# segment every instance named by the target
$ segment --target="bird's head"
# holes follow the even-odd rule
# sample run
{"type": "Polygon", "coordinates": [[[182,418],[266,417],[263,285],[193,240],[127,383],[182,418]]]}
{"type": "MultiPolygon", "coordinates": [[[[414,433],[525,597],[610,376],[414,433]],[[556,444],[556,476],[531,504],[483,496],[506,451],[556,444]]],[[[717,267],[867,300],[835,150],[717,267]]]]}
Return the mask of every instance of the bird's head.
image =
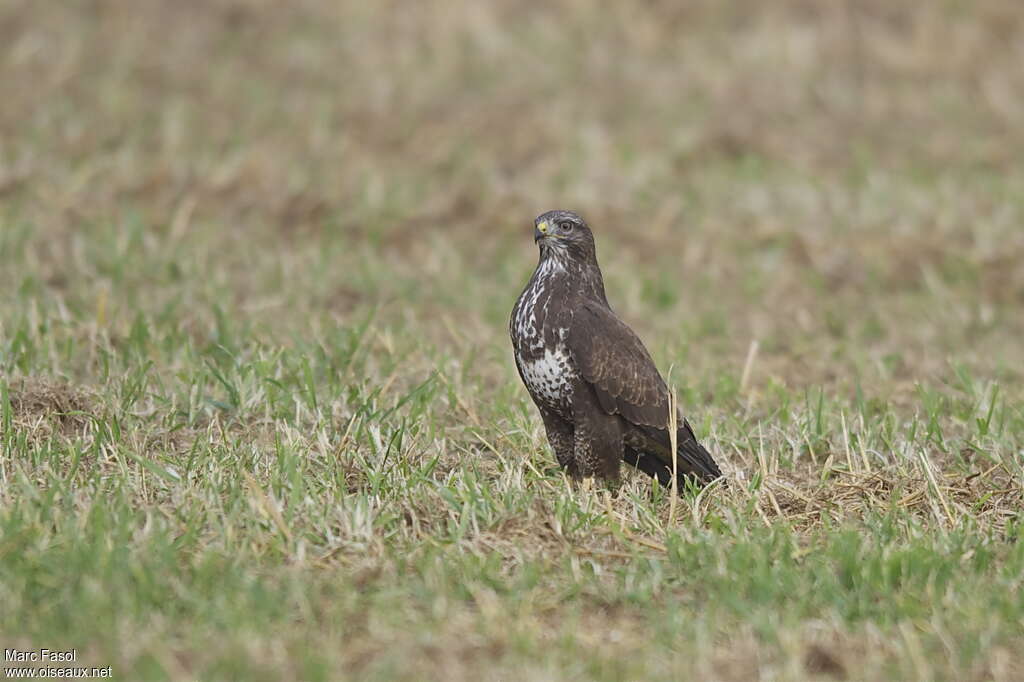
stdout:
{"type": "Polygon", "coordinates": [[[562,210],[553,210],[538,216],[535,220],[534,238],[540,249],[542,258],[550,256],[564,257],[583,262],[596,264],[596,249],[592,232],[582,217],[572,211],[562,210]]]}

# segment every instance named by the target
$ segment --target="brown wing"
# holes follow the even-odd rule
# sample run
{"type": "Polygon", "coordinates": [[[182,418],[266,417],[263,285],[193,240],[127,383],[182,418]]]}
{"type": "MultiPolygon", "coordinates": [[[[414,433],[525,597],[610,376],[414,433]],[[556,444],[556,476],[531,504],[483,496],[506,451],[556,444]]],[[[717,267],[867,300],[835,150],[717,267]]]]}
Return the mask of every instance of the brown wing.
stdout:
{"type": "Polygon", "coordinates": [[[664,429],[667,423],[668,411],[668,390],[649,353],[637,335],[608,308],[596,302],[584,302],[575,312],[567,341],[568,347],[584,379],[592,385],[603,409],[610,414],[618,414],[633,424],[664,429]]]}
{"type": "MultiPolygon", "coordinates": [[[[618,414],[638,428],[627,436],[626,461],[654,475],[667,484],[672,469],[671,444],[667,424],[669,399],[667,387],[644,345],[632,330],[606,307],[597,302],[585,302],[575,310],[567,342],[574,359],[584,378],[593,388],[603,410],[609,414],[618,414]]],[[[692,477],[702,484],[721,477],[721,471],[710,454],[697,440],[688,422],[680,417],[677,433],[678,474],[685,479],[692,477]]]]}

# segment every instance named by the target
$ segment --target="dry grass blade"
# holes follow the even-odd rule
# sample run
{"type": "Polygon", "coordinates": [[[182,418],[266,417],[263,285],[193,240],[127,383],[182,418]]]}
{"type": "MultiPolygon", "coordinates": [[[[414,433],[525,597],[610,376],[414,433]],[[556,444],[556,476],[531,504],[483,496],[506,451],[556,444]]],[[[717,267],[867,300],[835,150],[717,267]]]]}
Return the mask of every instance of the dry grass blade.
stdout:
{"type": "Polygon", "coordinates": [[[271,519],[286,541],[289,547],[293,546],[294,540],[291,530],[287,525],[277,506],[256,479],[247,471],[242,472],[245,479],[247,486],[257,502],[257,508],[264,513],[267,517],[271,519]]]}
{"type": "MultiPolygon", "coordinates": [[[[671,495],[669,517],[669,528],[674,527],[675,523],[675,517],[678,495],[678,432],[677,434],[678,422],[676,395],[675,388],[671,387],[669,393],[669,405],[668,426],[671,449],[672,467],[672,474],[671,495]]],[[[671,380],[671,369],[668,376],[671,380]]]]}
{"type": "Polygon", "coordinates": [[[760,346],[758,339],[753,339],[750,343],[745,360],[740,382],[739,389],[740,393],[745,394],[749,385],[750,379],[757,356],[760,346]]]}

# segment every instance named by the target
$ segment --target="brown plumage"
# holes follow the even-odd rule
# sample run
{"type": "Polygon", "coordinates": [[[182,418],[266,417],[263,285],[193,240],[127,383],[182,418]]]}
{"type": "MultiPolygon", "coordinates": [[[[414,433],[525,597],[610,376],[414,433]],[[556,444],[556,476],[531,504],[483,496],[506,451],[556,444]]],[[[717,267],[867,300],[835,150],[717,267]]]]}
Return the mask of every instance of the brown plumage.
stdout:
{"type": "MultiPolygon", "coordinates": [[[[672,459],[668,426],[669,391],[641,339],[609,308],[591,231],[580,216],[570,211],[551,211],[536,218],[534,235],[540,249],[540,262],[512,311],[510,330],[517,368],[540,413],[557,460],[573,477],[594,476],[617,480],[622,460],[657,478],[665,486],[671,485],[672,459]]],[[[722,475],[708,451],[699,444],[687,420],[678,417],[676,467],[680,490],[688,483],[703,485],[722,475]]]]}

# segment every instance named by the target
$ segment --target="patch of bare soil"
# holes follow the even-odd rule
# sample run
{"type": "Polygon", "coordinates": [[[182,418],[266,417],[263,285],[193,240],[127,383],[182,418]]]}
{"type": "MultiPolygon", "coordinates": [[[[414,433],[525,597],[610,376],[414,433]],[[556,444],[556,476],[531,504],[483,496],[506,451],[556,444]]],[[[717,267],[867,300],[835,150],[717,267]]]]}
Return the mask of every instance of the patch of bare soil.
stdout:
{"type": "MultiPolygon", "coordinates": [[[[11,412],[11,427],[13,431],[28,431],[32,439],[43,439],[58,435],[69,437],[83,434],[88,428],[96,407],[94,397],[83,389],[72,385],[65,380],[40,377],[25,377],[12,380],[8,387],[8,396],[11,412]]],[[[1,430],[4,422],[0,422],[1,430]]]]}

